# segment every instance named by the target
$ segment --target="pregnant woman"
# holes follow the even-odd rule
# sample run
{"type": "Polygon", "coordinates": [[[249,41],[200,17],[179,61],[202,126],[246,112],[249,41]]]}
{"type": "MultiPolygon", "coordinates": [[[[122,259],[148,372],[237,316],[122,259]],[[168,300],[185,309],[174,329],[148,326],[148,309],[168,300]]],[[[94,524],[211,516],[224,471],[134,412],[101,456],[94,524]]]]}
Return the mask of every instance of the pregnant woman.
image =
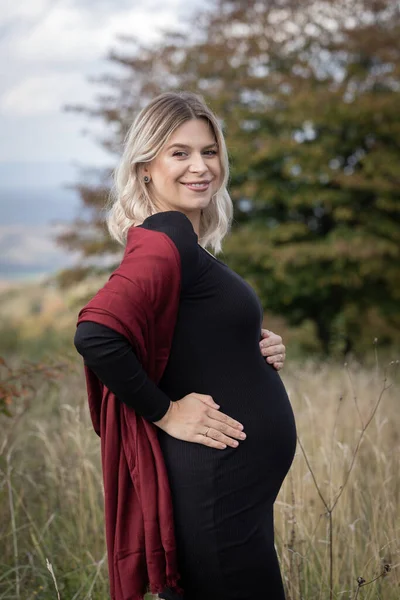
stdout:
{"type": "MultiPolygon", "coordinates": [[[[158,590],[160,598],[194,600],[284,600],[284,589],[274,545],[273,504],[294,457],[296,445],[296,428],[291,405],[277,370],[263,358],[259,346],[263,314],[261,304],[251,285],[205,249],[207,245],[217,254],[232,220],[232,204],[227,191],[228,163],[224,138],[216,117],[198,96],[188,93],[165,93],[153,100],[137,117],[127,137],[123,157],[116,174],[115,196],[108,222],[111,235],[128,246],[121,264],[100,293],[81,311],[74,343],[84,358],[90,399],[95,396],[97,380],[102,387],[103,405],[95,417],[102,442],[103,472],[105,456],[121,438],[124,450],[115,461],[112,474],[105,475],[105,508],[118,524],[108,522],[107,540],[112,599],[137,600],[143,596],[125,581],[136,577],[135,569],[151,571],[148,548],[152,544],[155,555],[162,550],[146,532],[148,506],[143,491],[155,470],[159,448],[167,475],[167,492],[163,484],[157,498],[161,529],[165,512],[160,498],[171,499],[179,583],[166,575],[164,590],[158,590]],[[134,506],[120,502],[126,488],[120,484],[125,460],[134,481],[144,524],[139,536],[148,563],[131,561],[129,568],[119,568],[128,554],[114,528],[129,528],[134,506]],[[145,456],[140,440],[130,438],[127,424],[133,413],[157,433],[152,445],[155,458],[146,462],[139,485],[137,472],[145,456]],[[166,338],[168,326],[172,334],[159,353],[162,364],[155,378],[145,366],[159,334],[166,338]],[[119,408],[104,407],[107,389],[121,401],[121,412],[130,410],[116,428],[114,442],[107,425],[119,408]],[[166,313],[175,300],[177,310],[166,313]]],[[[275,366],[284,360],[284,345],[275,345],[282,352],[273,358],[275,366]]],[[[144,435],[138,420],[132,430],[138,436],[144,435]]],[[[165,556],[173,555],[174,547],[165,556]]]]}

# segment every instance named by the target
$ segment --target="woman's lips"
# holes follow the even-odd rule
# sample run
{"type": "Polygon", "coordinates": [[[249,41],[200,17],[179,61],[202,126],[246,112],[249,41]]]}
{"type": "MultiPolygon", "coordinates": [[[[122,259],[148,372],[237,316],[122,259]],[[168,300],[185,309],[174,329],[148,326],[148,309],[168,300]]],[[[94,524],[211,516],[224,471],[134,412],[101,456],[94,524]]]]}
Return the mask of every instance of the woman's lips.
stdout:
{"type": "Polygon", "coordinates": [[[199,192],[203,192],[207,190],[209,188],[210,182],[206,182],[202,183],[194,184],[189,184],[183,183],[184,186],[193,191],[199,192]]]}

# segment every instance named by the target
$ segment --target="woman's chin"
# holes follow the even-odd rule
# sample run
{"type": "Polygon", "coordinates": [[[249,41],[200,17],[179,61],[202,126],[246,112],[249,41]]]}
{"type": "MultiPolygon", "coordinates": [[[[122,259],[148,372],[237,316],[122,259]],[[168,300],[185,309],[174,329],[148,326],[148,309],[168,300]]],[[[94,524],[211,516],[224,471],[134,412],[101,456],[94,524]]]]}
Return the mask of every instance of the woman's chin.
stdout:
{"type": "Polygon", "coordinates": [[[207,208],[211,202],[211,198],[209,196],[208,198],[204,198],[194,199],[190,201],[188,201],[182,202],[182,210],[186,210],[190,211],[197,210],[203,210],[207,208]]]}

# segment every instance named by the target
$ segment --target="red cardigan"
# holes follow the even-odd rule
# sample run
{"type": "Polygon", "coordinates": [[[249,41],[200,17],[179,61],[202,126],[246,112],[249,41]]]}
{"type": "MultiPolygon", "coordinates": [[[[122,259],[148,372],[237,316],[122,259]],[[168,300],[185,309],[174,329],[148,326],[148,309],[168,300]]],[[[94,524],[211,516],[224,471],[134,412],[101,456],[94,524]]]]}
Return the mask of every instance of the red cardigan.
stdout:
{"type": "MultiPolygon", "coordinates": [[[[166,469],[158,440],[156,426],[137,415],[133,409],[122,403],[104,386],[90,369],[85,367],[86,381],[91,418],[96,433],[100,436],[105,500],[105,524],[111,598],[115,600],[141,600],[146,592],[160,593],[167,585],[178,593],[184,592],[178,585],[178,571],[171,496],[166,469]]],[[[92,321],[105,325],[126,336],[150,378],[157,384],[161,378],[169,356],[178,309],[181,286],[181,265],[179,251],[166,233],[133,227],[129,231],[126,249],[120,266],[115,270],[106,284],[80,312],[78,322],[92,321]]]]}

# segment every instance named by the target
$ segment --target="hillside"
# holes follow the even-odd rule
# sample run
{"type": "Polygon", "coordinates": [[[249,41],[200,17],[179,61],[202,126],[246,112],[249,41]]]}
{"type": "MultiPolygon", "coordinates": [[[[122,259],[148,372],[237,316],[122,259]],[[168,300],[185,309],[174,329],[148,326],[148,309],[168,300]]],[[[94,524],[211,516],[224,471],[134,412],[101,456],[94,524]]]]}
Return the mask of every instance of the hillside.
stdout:
{"type": "Polygon", "coordinates": [[[62,290],[49,279],[36,280],[32,282],[16,282],[0,281],[0,355],[18,354],[23,357],[27,356],[34,358],[56,351],[63,351],[68,347],[72,347],[72,340],[77,314],[84,301],[101,286],[102,280],[97,278],[76,286],[68,290],[62,290]]]}

